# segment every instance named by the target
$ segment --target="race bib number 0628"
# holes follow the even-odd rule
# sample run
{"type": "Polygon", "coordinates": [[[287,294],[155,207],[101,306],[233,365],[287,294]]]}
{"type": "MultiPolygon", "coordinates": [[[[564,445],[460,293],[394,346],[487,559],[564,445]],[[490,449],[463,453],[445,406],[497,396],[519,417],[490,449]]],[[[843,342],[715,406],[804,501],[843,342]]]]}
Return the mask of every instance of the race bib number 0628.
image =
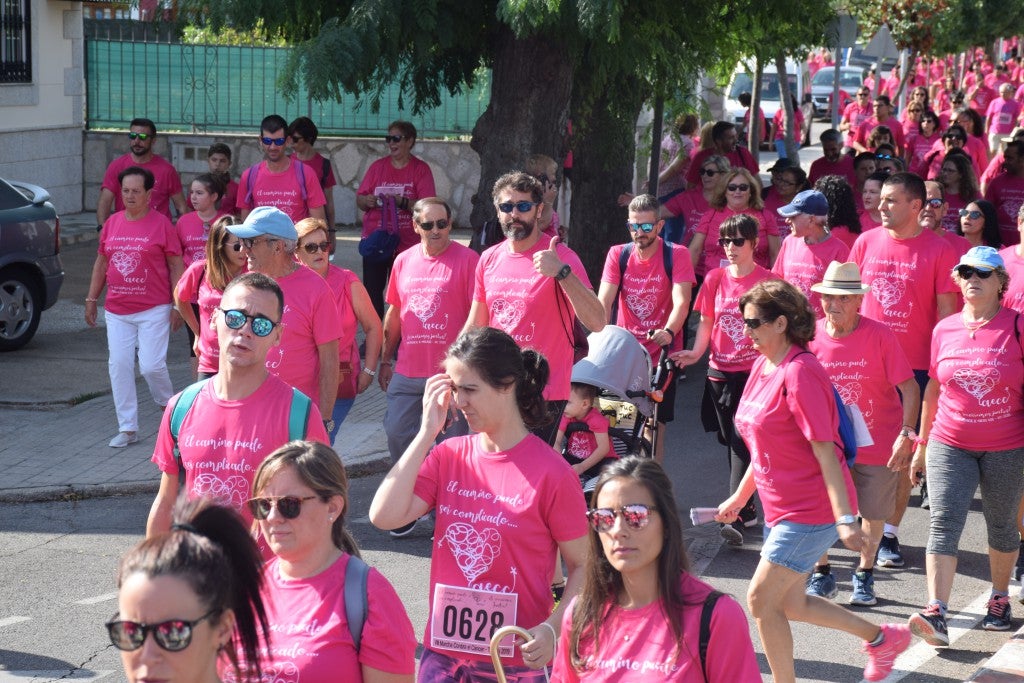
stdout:
{"type": "MultiPolygon", "coordinates": [[[[489,646],[492,635],[503,626],[515,624],[518,598],[516,593],[501,593],[437,584],[434,591],[433,610],[431,617],[431,648],[483,655],[489,655],[489,646]]],[[[510,636],[499,645],[499,656],[512,657],[514,653],[514,636],[510,636]]]]}

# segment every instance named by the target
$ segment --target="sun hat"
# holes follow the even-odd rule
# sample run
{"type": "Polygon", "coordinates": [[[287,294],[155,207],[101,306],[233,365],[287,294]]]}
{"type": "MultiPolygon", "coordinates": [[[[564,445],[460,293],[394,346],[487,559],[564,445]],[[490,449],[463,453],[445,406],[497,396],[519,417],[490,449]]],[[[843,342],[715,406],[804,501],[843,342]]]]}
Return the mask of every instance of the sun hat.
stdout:
{"type": "Polygon", "coordinates": [[[1017,126],[1013,129],[1009,136],[1002,137],[1001,140],[1004,143],[1009,143],[1017,139],[1024,138],[1024,127],[1017,126]]]}
{"type": "Polygon", "coordinates": [[[814,216],[827,216],[829,212],[829,205],[827,200],[823,194],[816,190],[804,190],[795,196],[792,202],[777,209],[777,213],[784,217],[791,217],[802,213],[814,216]]]}
{"type": "Polygon", "coordinates": [[[853,262],[841,263],[837,261],[832,261],[827,268],[823,277],[822,282],[811,285],[811,290],[818,293],[842,296],[864,294],[870,291],[870,287],[862,282],[858,265],[853,262]]]}
{"type": "Polygon", "coordinates": [[[990,271],[1000,267],[1005,267],[1003,259],[999,253],[995,248],[987,246],[976,246],[968,250],[961,258],[957,266],[969,266],[979,270],[990,271]]]}
{"type": "Polygon", "coordinates": [[[228,226],[228,231],[240,238],[252,238],[262,235],[271,235],[284,239],[297,240],[298,236],[293,222],[286,214],[276,207],[268,206],[260,206],[252,210],[245,219],[243,224],[228,226]]]}

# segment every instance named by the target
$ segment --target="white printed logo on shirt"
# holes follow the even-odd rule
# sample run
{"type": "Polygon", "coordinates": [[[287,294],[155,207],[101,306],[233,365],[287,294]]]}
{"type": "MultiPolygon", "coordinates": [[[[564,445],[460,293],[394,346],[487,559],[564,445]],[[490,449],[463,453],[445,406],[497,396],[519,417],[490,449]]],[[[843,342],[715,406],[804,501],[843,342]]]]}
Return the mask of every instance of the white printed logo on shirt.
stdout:
{"type": "Polygon", "coordinates": [[[626,298],[626,303],[629,308],[639,319],[644,320],[650,318],[654,311],[655,305],[653,299],[639,294],[629,294],[626,298]]]}
{"type": "Polygon", "coordinates": [[[846,384],[836,384],[836,389],[844,405],[848,406],[853,405],[858,403],[862,394],[862,385],[858,382],[854,381],[846,384]]]}
{"type": "Polygon", "coordinates": [[[1000,377],[999,371],[994,368],[979,370],[968,368],[960,368],[953,373],[952,381],[956,383],[965,391],[979,401],[993,389],[998,384],[1000,377]]]}
{"type": "Polygon", "coordinates": [[[141,257],[139,251],[116,251],[111,258],[111,262],[122,276],[126,277],[135,272],[141,262],[141,257]]]}
{"type": "Polygon", "coordinates": [[[732,341],[736,347],[740,345],[744,337],[744,324],[742,320],[732,315],[722,315],[718,321],[719,326],[722,330],[732,341]]]}
{"type": "Polygon", "coordinates": [[[876,277],[871,284],[871,291],[883,309],[891,309],[902,299],[905,293],[905,285],[904,281],[897,279],[890,279],[882,277],[876,277]]]}
{"type": "Polygon", "coordinates": [[[220,504],[236,509],[241,509],[248,499],[250,484],[246,477],[235,475],[222,479],[215,474],[209,473],[197,474],[194,480],[192,489],[196,496],[211,498],[220,504]]]}
{"type": "Polygon", "coordinates": [[[521,299],[517,299],[511,300],[502,298],[498,298],[493,301],[491,305],[491,320],[500,328],[506,331],[514,329],[523,317],[525,313],[525,302],[521,299]]]}
{"type": "Polygon", "coordinates": [[[1015,221],[1017,220],[1021,207],[1024,202],[1021,198],[1007,198],[1001,202],[1000,207],[999,207],[1004,213],[1015,221]]]}
{"type": "Polygon", "coordinates": [[[429,296],[417,293],[411,296],[409,302],[409,309],[420,321],[424,323],[431,319],[438,309],[440,305],[440,295],[436,294],[429,296]]]}
{"type": "Polygon", "coordinates": [[[450,547],[458,565],[468,583],[472,585],[477,578],[488,571],[500,553],[502,540],[499,532],[493,528],[485,528],[478,531],[469,524],[463,523],[454,523],[449,525],[445,533],[444,539],[450,547]]]}

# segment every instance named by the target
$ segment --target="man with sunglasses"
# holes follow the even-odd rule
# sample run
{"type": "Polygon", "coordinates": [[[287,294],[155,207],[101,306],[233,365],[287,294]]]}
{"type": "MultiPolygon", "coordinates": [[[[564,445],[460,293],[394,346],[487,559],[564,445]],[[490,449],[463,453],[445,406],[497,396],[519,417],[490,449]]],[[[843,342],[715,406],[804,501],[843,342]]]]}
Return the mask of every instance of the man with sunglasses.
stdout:
{"type": "Polygon", "coordinates": [[[897,156],[902,156],[906,147],[906,137],[901,123],[892,114],[892,106],[889,97],[885,95],[878,95],[873,101],[873,116],[858,127],[853,143],[853,148],[859,152],[871,151],[869,143],[870,134],[879,126],[883,125],[890,129],[893,142],[896,148],[897,156]]]}
{"type": "Polygon", "coordinates": [[[575,338],[574,325],[576,318],[590,331],[600,331],[606,323],[604,308],[594,292],[583,264],[573,250],[558,243],[559,237],[544,239],[538,225],[543,209],[543,187],[537,179],[523,172],[510,172],[497,179],[492,195],[499,220],[506,239],[483,252],[476,269],[473,302],[463,331],[488,325],[505,331],[522,347],[534,348],[548,360],[551,376],[544,392],[552,419],[551,423],[534,432],[550,444],[555,437],[557,422],[569,397],[575,338]]]}
{"type": "MultiPolygon", "coordinates": [[[[629,330],[657,362],[663,347],[672,353],[682,350],[683,330],[688,316],[692,287],[697,284],[688,248],[664,241],[660,236],[665,220],[659,219],[660,205],[656,197],[649,194],[635,196],[628,206],[627,228],[632,241],[611,248],[606,258],[598,295],[609,322],[629,330]],[[664,249],[672,249],[671,259],[664,258],[664,249]],[[672,273],[666,272],[666,267],[670,262],[672,273]]],[[[664,438],[667,423],[673,421],[677,382],[671,381],[666,388],[658,413],[657,442],[654,449],[656,459],[662,463],[664,456],[664,438]]]]}
{"type": "MultiPolygon", "coordinates": [[[[926,198],[917,221],[924,230],[933,232],[951,245],[958,258],[967,252],[971,247],[970,243],[963,236],[945,229],[942,222],[943,217],[947,214],[948,206],[945,197],[945,190],[943,185],[937,181],[927,179],[925,183],[926,189],[926,198]]],[[[958,299],[958,308],[963,303],[958,299]]]]}
{"type": "MultiPolygon", "coordinates": [[[[160,486],[147,520],[147,538],[169,530],[172,510],[181,486],[178,456],[184,471],[184,488],[189,498],[208,497],[239,512],[248,523],[253,519],[245,503],[251,496],[252,479],[263,458],[291,439],[290,422],[302,419],[304,438],[330,444],[318,406],[299,400],[290,385],[268,371],[267,358],[270,351],[281,343],[285,295],[273,279],[258,273],[247,273],[233,280],[224,291],[221,302],[211,318],[211,326],[216,332],[220,354],[220,371],[212,378],[205,381],[178,427],[177,438],[173,436],[172,421],[181,393],[171,399],[163,415],[152,460],[162,472],[160,486]],[[308,415],[295,411],[308,404],[308,415]]],[[[264,543],[261,548],[265,557],[270,554],[264,543]]]]}
{"type": "Polygon", "coordinates": [[[154,185],[150,194],[149,207],[172,219],[169,205],[173,202],[177,215],[183,215],[189,211],[185,201],[179,176],[176,170],[168,161],[154,153],[153,146],[156,136],[156,125],[149,118],[136,118],[131,121],[129,133],[129,152],[113,160],[107,168],[101,186],[96,213],[98,224],[97,230],[101,229],[111,214],[118,211],[123,211],[125,207],[121,198],[121,187],[118,178],[121,171],[133,166],[147,169],[154,176],[154,185]]]}
{"type": "Polygon", "coordinates": [[[305,218],[310,217],[326,220],[326,200],[317,173],[298,160],[293,160],[286,154],[287,132],[287,121],[275,113],[264,118],[260,127],[259,143],[264,155],[264,160],[246,169],[241,176],[236,207],[244,220],[255,207],[270,206],[278,208],[288,216],[293,224],[305,218]]]}
{"type": "Polygon", "coordinates": [[[849,151],[855,151],[854,142],[860,127],[871,118],[873,112],[870,97],[870,91],[867,86],[862,86],[856,93],[855,100],[846,106],[839,124],[839,130],[846,133],[845,144],[849,151]]]}

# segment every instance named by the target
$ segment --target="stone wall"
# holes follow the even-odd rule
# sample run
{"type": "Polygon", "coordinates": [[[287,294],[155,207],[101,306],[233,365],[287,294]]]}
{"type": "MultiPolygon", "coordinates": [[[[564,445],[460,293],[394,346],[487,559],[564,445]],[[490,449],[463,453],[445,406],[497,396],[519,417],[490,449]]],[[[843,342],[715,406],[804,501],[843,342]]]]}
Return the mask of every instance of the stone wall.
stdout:
{"type": "MultiPolygon", "coordinates": [[[[480,174],[479,158],[466,141],[418,140],[412,152],[428,163],[433,171],[437,193],[451,204],[457,225],[468,226],[472,208],[471,199],[478,186],[480,174]]],[[[337,224],[355,225],[360,219],[355,203],[356,191],[370,164],[387,153],[385,144],[381,138],[342,138],[320,137],[315,148],[322,154],[330,156],[338,183],[333,189],[337,224]]],[[[233,154],[232,176],[237,180],[244,169],[261,160],[262,154],[255,136],[207,135],[169,133],[157,135],[154,151],[171,161],[179,172],[186,187],[197,174],[206,171],[206,151],[213,142],[222,142],[231,147],[233,154]]],[[[95,209],[104,172],[111,160],[129,151],[126,131],[85,131],[83,201],[87,211],[95,209]]]]}

